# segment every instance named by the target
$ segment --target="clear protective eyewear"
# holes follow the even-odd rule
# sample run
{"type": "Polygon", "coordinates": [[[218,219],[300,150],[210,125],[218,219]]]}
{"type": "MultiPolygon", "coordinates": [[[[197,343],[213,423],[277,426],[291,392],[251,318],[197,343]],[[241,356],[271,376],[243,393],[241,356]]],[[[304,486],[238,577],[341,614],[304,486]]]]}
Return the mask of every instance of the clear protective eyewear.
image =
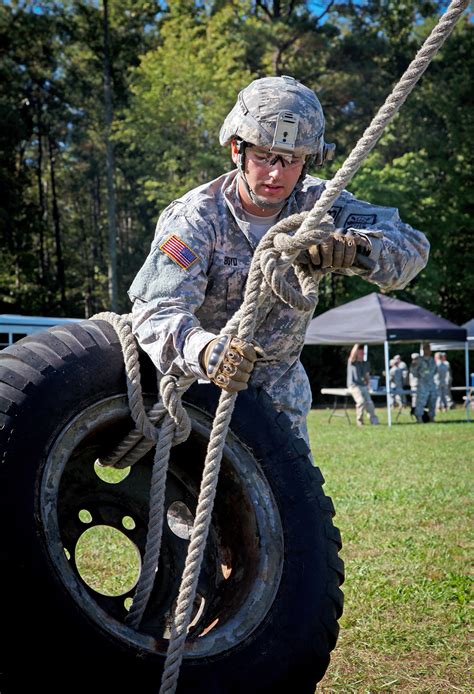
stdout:
{"type": "Polygon", "coordinates": [[[246,149],[246,154],[253,163],[259,166],[272,167],[280,160],[282,167],[295,168],[301,165],[304,165],[306,158],[305,156],[296,156],[289,154],[282,154],[259,149],[252,147],[246,149]]]}

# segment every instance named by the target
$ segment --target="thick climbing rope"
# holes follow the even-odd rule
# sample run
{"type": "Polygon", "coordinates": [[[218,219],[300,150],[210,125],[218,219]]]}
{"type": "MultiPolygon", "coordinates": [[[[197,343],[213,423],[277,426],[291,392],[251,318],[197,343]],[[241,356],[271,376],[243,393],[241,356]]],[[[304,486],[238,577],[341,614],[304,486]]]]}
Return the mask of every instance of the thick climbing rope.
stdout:
{"type": "Polygon", "coordinates": [[[130,466],[136,462],[155,445],[155,454],[152,471],[150,491],[150,506],[143,564],[133,602],[126,619],[127,626],[138,629],[152,590],[159,560],[162,534],[167,471],[171,447],[187,439],[191,430],[191,423],[188,415],[181,402],[181,397],[194,380],[189,378],[179,380],[172,376],[161,377],[159,384],[161,399],[147,414],[142,394],[138,352],[135,338],[132,333],[130,315],[120,316],[111,312],[95,314],[94,319],[107,321],[113,326],[119,338],[125,362],[128,399],[132,418],[136,427],[113,452],[99,461],[101,465],[130,466]],[[161,425],[159,429],[155,426],[161,419],[161,425]]]}
{"type": "MultiPolygon", "coordinates": [[[[251,341],[263,316],[260,308],[271,294],[298,310],[307,310],[317,304],[319,274],[296,262],[299,252],[324,239],[328,233],[325,216],[338,196],[347,185],[380,138],[385,128],[395,116],[468,5],[468,0],[453,0],[347,159],[331,181],[327,182],[324,192],[311,211],[282,220],[271,228],[258,245],[251,264],[242,306],[225,326],[223,333],[234,334],[247,341],[251,341]],[[292,264],[302,292],[297,291],[285,280],[284,275],[292,264]]],[[[137,429],[101,464],[115,464],[124,454],[128,464],[139,459],[141,436],[156,444],[150,499],[149,526],[143,567],[127,622],[132,628],[138,628],[150,594],[157,569],[164,511],[165,480],[171,445],[189,436],[190,422],[179,398],[192,381],[168,376],[160,379],[161,400],[146,414],[141,392],[137,350],[131,330],[129,316],[120,317],[112,313],[102,313],[92,317],[110,322],[117,332],[124,352],[130,408],[137,429]],[[156,424],[161,421],[159,434],[156,424]]],[[[159,694],[172,694],[176,688],[210,522],[225,441],[237,395],[222,391],[217,409],[206,456],[194,523],[179,592],[159,694]]]]}

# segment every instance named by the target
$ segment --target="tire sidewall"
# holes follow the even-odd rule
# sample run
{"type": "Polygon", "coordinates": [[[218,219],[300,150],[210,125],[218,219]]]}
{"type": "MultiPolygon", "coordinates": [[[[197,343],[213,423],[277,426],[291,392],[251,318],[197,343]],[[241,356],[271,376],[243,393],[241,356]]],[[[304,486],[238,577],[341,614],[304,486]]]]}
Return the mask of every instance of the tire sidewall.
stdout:
{"type": "MultiPolygon", "coordinates": [[[[22,690],[14,687],[23,679],[25,624],[29,624],[28,636],[36,645],[27,654],[33,668],[40,669],[53,653],[68,671],[75,668],[74,684],[78,691],[90,682],[95,687],[102,681],[117,692],[126,691],[140,680],[140,692],[156,691],[164,658],[126,649],[88,619],[62,583],[49,556],[39,506],[41,478],[50,449],[62,428],[85,408],[102,399],[126,392],[122,352],[111,327],[104,323],[99,330],[107,339],[97,340],[97,325],[88,321],[58,335],[49,332],[43,337],[24,341],[4,355],[17,354],[29,367],[20,369],[24,383],[14,405],[1,418],[0,442],[5,448],[0,474],[0,517],[3,528],[9,528],[0,565],[4,595],[10,595],[4,620],[10,637],[3,657],[11,674],[5,678],[5,694],[22,690]],[[78,659],[87,663],[88,671],[77,670],[78,659]],[[73,349],[74,339],[88,348],[73,349]],[[46,624],[50,635],[46,641],[42,637],[46,624]],[[37,358],[37,343],[45,347],[37,358]],[[34,376],[32,363],[40,375],[34,376]]],[[[325,672],[337,633],[337,608],[332,594],[340,583],[331,564],[338,533],[332,524],[331,505],[322,490],[323,477],[311,464],[305,443],[295,437],[285,416],[275,412],[265,392],[251,389],[238,395],[230,427],[242,444],[249,448],[268,481],[279,510],[284,536],[283,572],[276,597],[265,619],[241,645],[216,657],[185,659],[180,670],[178,692],[272,692],[288,690],[297,674],[301,682],[298,692],[312,691],[325,672]]],[[[214,386],[194,384],[183,399],[213,416],[220,393],[214,386]]],[[[0,387],[14,369],[9,358],[0,361],[0,387]]],[[[43,674],[43,683],[53,692],[62,680],[53,673],[43,674]]],[[[149,364],[145,370],[144,390],[155,388],[149,364]]]]}

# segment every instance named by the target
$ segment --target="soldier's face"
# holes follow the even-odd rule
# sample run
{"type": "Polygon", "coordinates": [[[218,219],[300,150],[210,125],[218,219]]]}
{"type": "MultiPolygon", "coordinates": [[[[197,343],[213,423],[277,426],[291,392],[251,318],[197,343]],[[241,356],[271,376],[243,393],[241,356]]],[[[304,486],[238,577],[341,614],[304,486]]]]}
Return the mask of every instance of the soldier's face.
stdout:
{"type": "MultiPolygon", "coordinates": [[[[253,203],[243,185],[238,188],[244,208],[251,213],[259,216],[272,215],[279,203],[283,204],[292,192],[300,176],[304,163],[303,159],[290,165],[286,164],[281,158],[273,158],[269,161],[266,157],[250,156],[245,156],[245,172],[247,183],[257,198],[264,203],[270,203],[271,209],[263,210],[253,203]]],[[[232,150],[233,162],[237,164],[237,157],[232,150]]]]}

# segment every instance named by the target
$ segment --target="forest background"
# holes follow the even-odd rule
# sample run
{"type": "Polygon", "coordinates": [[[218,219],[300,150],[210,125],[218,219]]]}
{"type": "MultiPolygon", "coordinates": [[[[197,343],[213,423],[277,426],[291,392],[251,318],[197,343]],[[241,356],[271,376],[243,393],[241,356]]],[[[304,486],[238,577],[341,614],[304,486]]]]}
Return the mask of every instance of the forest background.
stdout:
{"type": "MultiPolygon", "coordinates": [[[[101,310],[129,313],[127,290],[149,250],[157,218],[167,204],[186,191],[232,168],[229,152],[218,145],[219,129],[239,90],[256,77],[290,74],[317,92],[326,116],[326,141],[337,143],[336,160],[315,175],[332,178],[449,3],[420,0],[303,1],[295,0],[177,0],[167,3],[154,0],[72,0],[43,2],[11,0],[0,6],[0,312],[88,318],[101,310]]],[[[349,188],[358,198],[397,207],[403,220],[426,233],[431,243],[430,263],[406,289],[391,294],[396,298],[415,303],[460,325],[474,316],[472,202],[473,135],[472,82],[474,63],[472,13],[467,11],[349,188]]],[[[317,314],[376,290],[375,286],[357,278],[329,275],[322,283],[317,314]]],[[[302,359],[310,375],[326,385],[340,381],[347,348],[305,348],[302,359]]],[[[454,353],[454,366],[463,382],[463,355],[454,353]]]]}

